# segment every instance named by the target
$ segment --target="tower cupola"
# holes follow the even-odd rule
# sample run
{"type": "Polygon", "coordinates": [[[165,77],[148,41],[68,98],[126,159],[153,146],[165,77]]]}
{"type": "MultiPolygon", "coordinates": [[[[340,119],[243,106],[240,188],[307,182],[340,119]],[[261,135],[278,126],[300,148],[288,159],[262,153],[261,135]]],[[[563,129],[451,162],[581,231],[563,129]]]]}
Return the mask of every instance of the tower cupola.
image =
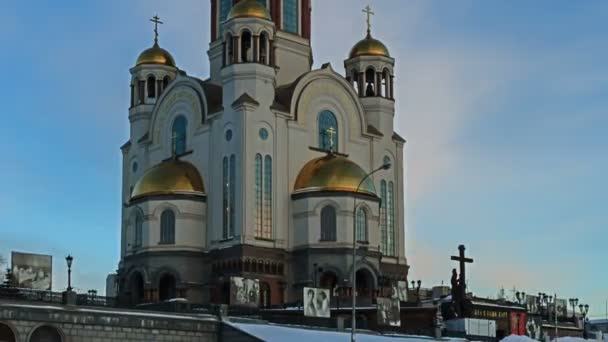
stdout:
{"type": "Polygon", "coordinates": [[[371,30],[371,16],[374,14],[368,5],[363,11],[367,16],[367,36],[354,45],[351,50],[348,58],[345,62],[346,77],[356,90],[360,97],[379,97],[393,100],[394,59],[390,55],[389,51],[385,44],[379,40],[372,37],[371,30]]]}

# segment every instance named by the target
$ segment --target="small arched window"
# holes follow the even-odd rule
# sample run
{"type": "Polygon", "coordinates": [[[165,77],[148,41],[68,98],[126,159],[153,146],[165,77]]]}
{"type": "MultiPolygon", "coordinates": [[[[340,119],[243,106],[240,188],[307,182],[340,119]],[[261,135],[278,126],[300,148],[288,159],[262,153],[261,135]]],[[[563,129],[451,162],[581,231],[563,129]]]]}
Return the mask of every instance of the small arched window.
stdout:
{"type": "Polygon", "coordinates": [[[334,151],[338,151],[338,129],[337,120],[334,114],[330,111],[325,110],[320,113],[318,119],[319,148],[324,150],[328,150],[332,149],[334,151]]]}
{"type": "Polygon", "coordinates": [[[356,237],[357,241],[362,242],[367,242],[368,240],[368,229],[367,212],[361,207],[357,209],[356,222],[356,237]]]}
{"type": "Polygon", "coordinates": [[[175,244],[175,215],[173,211],[169,209],[167,209],[161,213],[161,229],[160,244],[175,244]]]}
{"type": "Polygon", "coordinates": [[[365,75],[366,81],[366,85],[365,96],[367,97],[371,97],[376,96],[376,86],[375,73],[374,69],[370,68],[369,67],[366,71],[365,75]]]}
{"type": "Polygon", "coordinates": [[[337,236],[336,227],[336,211],[334,207],[328,205],[322,209],[321,214],[321,241],[336,241],[336,234],[337,236]]]}
{"type": "Polygon", "coordinates": [[[268,65],[269,63],[268,52],[268,48],[269,40],[268,35],[266,32],[262,32],[260,36],[259,57],[259,61],[261,64],[268,65]]]}
{"type": "Polygon", "coordinates": [[[156,96],[156,79],[154,76],[150,75],[147,80],[147,93],[149,98],[155,98],[156,96]]]}
{"type": "Polygon", "coordinates": [[[172,127],[172,137],[173,155],[179,155],[184,154],[186,151],[187,126],[187,122],[186,118],[182,116],[178,116],[175,120],[172,127]]]}
{"type": "Polygon", "coordinates": [[[165,76],[163,79],[162,84],[162,91],[164,91],[168,86],[170,82],[171,81],[169,76],[165,76]]]}
{"type": "Polygon", "coordinates": [[[384,91],[384,97],[388,98],[392,98],[392,90],[390,86],[390,81],[391,77],[390,76],[390,72],[388,68],[387,68],[383,70],[382,79],[382,84],[384,91]]]}
{"type": "Polygon", "coordinates": [[[252,62],[253,60],[252,36],[251,32],[250,32],[246,30],[241,33],[241,62],[245,63],[252,62]]]}
{"type": "Polygon", "coordinates": [[[143,216],[142,214],[138,212],[135,219],[135,236],[134,247],[139,247],[142,245],[143,235],[143,216]]]}

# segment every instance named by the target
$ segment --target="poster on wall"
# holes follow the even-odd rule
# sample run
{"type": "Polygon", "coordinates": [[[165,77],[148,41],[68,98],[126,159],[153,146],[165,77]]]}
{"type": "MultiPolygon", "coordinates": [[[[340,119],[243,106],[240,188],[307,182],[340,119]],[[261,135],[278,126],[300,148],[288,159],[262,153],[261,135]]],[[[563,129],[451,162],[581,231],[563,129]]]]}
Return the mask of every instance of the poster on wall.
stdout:
{"type": "Polygon", "coordinates": [[[330,289],[311,288],[305,287],[303,291],[304,305],[304,315],[308,317],[319,317],[330,318],[330,289]]]}
{"type": "Polygon", "coordinates": [[[539,312],[538,308],[537,297],[532,295],[528,295],[526,296],[526,300],[527,312],[530,314],[538,314],[539,312]]]}
{"type": "Polygon", "coordinates": [[[11,252],[13,279],[16,287],[38,290],[51,290],[52,286],[52,256],[17,252],[11,252]]]}
{"type": "Polygon", "coordinates": [[[558,317],[568,317],[567,311],[568,309],[568,301],[565,299],[556,299],[556,303],[557,309],[556,307],[558,317]]]}
{"type": "Polygon", "coordinates": [[[398,298],[377,298],[377,310],[378,324],[384,326],[393,326],[397,327],[401,325],[400,316],[400,302],[398,298]]]}
{"type": "Polygon", "coordinates": [[[532,339],[539,340],[541,340],[542,335],[541,324],[541,317],[539,316],[529,316],[527,317],[526,328],[526,335],[532,339]]]}
{"type": "Polygon", "coordinates": [[[406,302],[407,300],[407,292],[408,290],[406,281],[397,281],[392,283],[392,291],[391,298],[393,299],[397,299],[402,302],[406,302]]]}
{"type": "Polygon", "coordinates": [[[230,305],[238,306],[257,307],[259,304],[260,290],[259,279],[250,279],[239,277],[230,277],[230,305]]]}

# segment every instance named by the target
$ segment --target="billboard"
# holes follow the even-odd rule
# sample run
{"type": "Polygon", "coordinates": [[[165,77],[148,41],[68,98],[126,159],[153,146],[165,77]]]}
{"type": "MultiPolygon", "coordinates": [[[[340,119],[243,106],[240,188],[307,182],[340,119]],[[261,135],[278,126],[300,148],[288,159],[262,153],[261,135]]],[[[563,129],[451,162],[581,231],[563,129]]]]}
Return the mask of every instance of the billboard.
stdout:
{"type": "Polygon", "coordinates": [[[395,326],[397,327],[401,325],[400,316],[400,302],[398,298],[377,298],[377,309],[378,325],[389,326],[395,326]]]}
{"type": "Polygon", "coordinates": [[[510,320],[511,334],[514,335],[526,335],[527,314],[523,312],[510,312],[510,320]]]}
{"type": "Polygon", "coordinates": [[[565,299],[556,299],[555,301],[557,308],[556,307],[558,317],[568,317],[568,312],[567,314],[568,306],[568,301],[565,299]]]}
{"type": "Polygon", "coordinates": [[[11,256],[12,262],[12,269],[14,286],[21,288],[25,288],[37,290],[52,290],[52,256],[17,252],[12,252],[11,256]]]}
{"type": "Polygon", "coordinates": [[[408,290],[407,283],[406,281],[397,281],[392,283],[392,291],[391,298],[395,299],[395,298],[402,302],[406,302],[408,297],[407,294],[408,290]]]}
{"type": "Polygon", "coordinates": [[[542,321],[540,316],[529,316],[527,317],[526,328],[526,335],[532,339],[539,340],[540,342],[542,335],[542,321]]]}
{"type": "Polygon", "coordinates": [[[259,279],[250,279],[239,277],[230,277],[230,304],[236,306],[240,306],[257,307],[259,304],[260,292],[259,279]]]}
{"type": "Polygon", "coordinates": [[[304,301],[304,315],[308,317],[319,317],[330,318],[330,290],[328,289],[312,288],[304,287],[304,291],[303,295],[304,301]]]}

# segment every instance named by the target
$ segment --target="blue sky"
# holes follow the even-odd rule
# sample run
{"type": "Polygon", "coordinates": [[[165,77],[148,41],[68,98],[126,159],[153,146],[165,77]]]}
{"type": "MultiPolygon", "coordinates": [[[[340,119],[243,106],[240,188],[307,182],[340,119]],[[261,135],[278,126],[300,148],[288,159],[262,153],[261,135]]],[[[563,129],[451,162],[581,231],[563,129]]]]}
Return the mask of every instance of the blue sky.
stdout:
{"type": "MultiPolygon", "coordinates": [[[[608,130],[608,45],[607,41],[608,3],[604,1],[433,1],[373,0],[373,34],[385,42],[396,59],[396,130],[407,139],[407,254],[411,269],[411,279],[421,279],[426,286],[448,281],[453,263],[448,260],[462,242],[476,262],[470,269],[470,288],[481,295],[495,295],[501,287],[531,292],[555,292],[564,297],[576,296],[589,303],[594,315],[603,315],[608,294],[608,228],[607,202],[608,130]]],[[[129,72],[139,52],[152,44],[152,28],[147,19],[157,13],[167,22],[161,29],[161,45],[172,52],[179,67],[200,78],[208,75],[207,55],[209,1],[111,0],[100,2],[66,1],[5,1],[0,3],[0,64],[4,81],[0,93],[0,153],[3,159],[0,169],[0,237],[0,254],[8,257],[11,249],[53,254],[56,288],[65,287],[64,255],[71,252],[75,257],[74,283],[79,289],[103,288],[106,274],[116,269],[119,255],[120,194],[120,146],[127,140],[129,72]]],[[[369,1],[355,0],[314,1],[313,47],[316,67],[327,61],[340,71],[351,46],[364,35],[364,16],[360,11],[369,1]]]]}

